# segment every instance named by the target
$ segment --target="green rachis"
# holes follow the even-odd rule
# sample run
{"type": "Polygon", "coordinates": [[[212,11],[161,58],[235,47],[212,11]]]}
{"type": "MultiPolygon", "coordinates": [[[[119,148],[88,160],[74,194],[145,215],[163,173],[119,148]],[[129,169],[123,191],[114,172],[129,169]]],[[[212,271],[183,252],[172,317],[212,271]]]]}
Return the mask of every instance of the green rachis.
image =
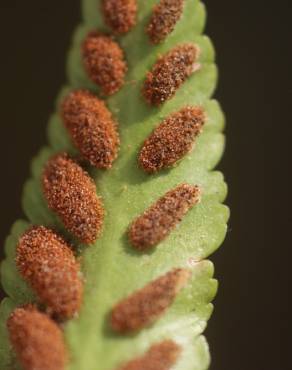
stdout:
{"type": "MultiPolygon", "coordinates": [[[[84,291],[78,312],[72,316],[67,309],[58,319],[63,331],[68,355],[66,369],[71,370],[169,370],[203,370],[209,367],[209,353],[206,341],[202,335],[212,311],[212,301],[218,284],[213,278],[213,265],[206,258],[218,248],[224,239],[229,212],[223,204],[227,190],[222,174],[213,170],[220,159],[224,148],[224,117],[217,101],[211,99],[217,80],[214,50],[209,38],[202,34],[206,17],[204,4],[197,0],[137,0],[82,0],[82,23],[75,32],[67,63],[68,83],[61,91],[48,126],[48,145],[44,147],[32,162],[31,177],[23,187],[23,208],[26,218],[15,223],[5,245],[6,257],[1,268],[1,282],[8,296],[2,302],[0,312],[0,369],[5,370],[20,366],[10,345],[6,321],[15,308],[28,303],[36,303],[39,310],[49,315],[54,309],[49,310],[41,292],[26,280],[16,264],[16,249],[23,234],[33,225],[41,225],[53,230],[73,246],[75,255],[81,267],[84,291]],[[96,210],[93,219],[89,217],[89,225],[73,222],[67,208],[61,212],[57,205],[66,199],[57,191],[57,198],[52,199],[50,184],[45,189],[44,170],[54,155],[65,152],[90,174],[94,184],[88,179],[88,189],[95,185],[98,198],[86,202],[96,210]],[[90,137],[90,129],[80,132],[81,107],[65,108],[67,98],[81,89],[92,99],[99,98],[89,117],[99,117],[98,136],[104,138],[97,142],[90,137]],[[95,63],[100,56],[104,40],[98,39],[97,53],[91,51],[98,37],[104,37],[116,65],[109,71],[105,63],[95,63]],[[97,157],[95,144],[102,149],[103,156],[97,157]],[[145,308],[145,299],[151,303],[145,308]],[[71,120],[80,117],[76,124],[71,120]]],[[[33,367],[23,363],[24,370],[46,370],[33,367]]],[[[77,200],[71,207],[80,206],[77,200]]],[[[84,122],[89,120],[86,112],[84,122]]]]}

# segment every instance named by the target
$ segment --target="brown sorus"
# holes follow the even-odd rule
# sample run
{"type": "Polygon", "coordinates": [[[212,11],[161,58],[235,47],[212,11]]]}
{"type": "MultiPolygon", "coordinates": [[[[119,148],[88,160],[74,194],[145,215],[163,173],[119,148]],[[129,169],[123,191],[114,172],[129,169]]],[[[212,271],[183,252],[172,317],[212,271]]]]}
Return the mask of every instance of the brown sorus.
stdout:
{"type": "Polygon", "coordinates": [[[130,361],[121,367],[117,370],[169,370],[176,363],[181,352],[181,348],[178,344],[171,340],[166,340],[150,347],[150,349],[142,356],[130,361]]]}
{"type": "Polygon", "coordinates": [[[184,0],[161,0],[154,8],[149,24],[147,28],[147,33],[149,36],[151,41],[155,44],[162,42],[174,29],[176,24],[181,17],[183,10],[184,4],[184,0]]]}
{"type": "Polygon", "coordinates": [[[123,34],[128,32],[134,27],[136,23],[137,9],[137,0],[103,0],[102,5],[105,20],[107,24],[112,30],[116,34],[123,34]]]}
{"type": "Polygon", "coordinates": [[[188,106],[173,114],[168,117],[158,126],[144,143],[139,156],[139,164],[147,173],[153,173],[173,165],[191,150],[196,137],[201,133],[205,118],[203,110],[198,107],[190,107],[188,106]]]}
{"type": "Polygon", "coordinates": [[[179,292],[186,284],[190,276],[190,271],[183,269],[175,269],[150,283],[140,290],[134,293],[116,305],[112,311],[111,320],[111,326],[116,332],[123,333],[135,332],[154,322],[158,318],[161,316],[172,303],[179,292]]]}
{"type": "Polygon", "coordinates": [[[193,44],[183,44],[171,50],[166,54],[158,59],[151,71],[147,73],[146,79],[143,88],[143,94],[147,102],[152,105],[158,106],[173,97],[179,88],[194,71],[198,69],[198,65],[197,61],[199,54],[199,50],[197,46],[193,44]]]}
{"type": "Polygon", "coordinates": [[[106,169],[111,168],[113,161],[116,159],[119,145],[119,137],[116,124],[113,119],[111,112],[107,108],[104,102],[86,90],[77,90],[72,92],[64,99],[62,107],[62,115],[64,124],[70,133],[74,143],[81,153],[91,164],[97,168],[106,169]]]}
{"type": "Polygon", "coordinates": [[[101,88],[102,92],[106,95],[111,95],[117,92],[124,85],[124,79],[127,68],[124,58],[124,52],[120,47],[111,37],[95,32],[91,32],[87,36],[82,45],[82,53],[84,65],[90,79],[101,88]]]}
{"type": "Polygon", "coordinates": [[[82,242],[89,244],[94,242],[100,234],[104,217],[104,211],[101,199],[96,194],[96,188],[94,182],[82,168],[66,154],[62,153],[55,156],[48,161],[45,167],[42,178],[44,195],[47,200],[49,208],[56,212],[67,229],[69,231],[82,242]]]}
{"type": "Polygon", "coordinates": [[[143,251],[155,246],[169,235],[172,229],[181,221],[183,217],[200,199],[200,190],[198,186],[186,184],[182,184],[168,192],[158,200],[140,216],[133,222],[129,230],[129,238],[132,245],[137,249],[143,251]]]}
{"type": "Polygon", "coordinates": [[[51,230],[41,226],[34,226],[25,232],[19,240],[16,253],[16,262],[18,269],[23,277],[31,286],[36,293],[41,303],[46,304],[49,313],[61,319],[68,319],[73,317],[78,311],[80,307],[82,299],[83,287],[80,275],[80,268],[79,264],[76,260],[72,251],[65,241],[51,230]]]}
{"type": "Polygon", "coordinates": [[[47,315],[37,311],[37,309],[32,306],[22,308],[18,308],[13,311],[7,321],[7,326],[11,344],[18,358],[21,365],[24,370],[62,370],[65,368],[67,360],[67,355],[62,332],[55,322],[50,319],[47,315]]]}

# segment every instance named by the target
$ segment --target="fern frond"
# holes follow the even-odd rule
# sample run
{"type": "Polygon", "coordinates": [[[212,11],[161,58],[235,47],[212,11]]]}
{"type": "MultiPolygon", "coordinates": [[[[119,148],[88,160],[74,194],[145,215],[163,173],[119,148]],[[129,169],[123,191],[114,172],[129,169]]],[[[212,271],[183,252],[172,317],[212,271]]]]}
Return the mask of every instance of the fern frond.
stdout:
{"type": "MultiPolygon", "coordinates": [[[[85,289],[82,308],[77,317],[65,323],[64,332],[70,356],[68,370],[113,370],[146,353],[154,345],[169,339],[181,346],[181,352],[172,370],[203,370],[209,367],[209,353],[206,341],[202,335],[212,311],[212,300],[216,294],[217,284],[213,277],[213,264],[205,259],[216,250],[224,240],[229,212],[227,207],[222,204],[226,196],[227,188],[221,173],[213,170],[220,159],[224,149],[224,117],[218,102],[211,99],[217,80],[214,49],[209,38],[202,34],[206,17],[204,4],[197,0],[186,0],[182,14],[173,30],[161,43],[151,44],[146,31],[156,0],[138,1],[138,13],[136,25],[127,33],[117,37],[118,42],[125,54],[128,69],[124,86],[115,94],[106,99],[106,103],[118,123],[120,146],[118,156],[110,170],[87,168],[96,185],[98,194],[102,197],[106,213],[101,237],[91,246],[82,245],[67,232],[58,218],[48,207],[42,191],[41,180],[43,169],[49,158],[56,153],[67,152],[74,157],[78,152],[61,120],[60,107],[65,96],[74,89],[88,89],[98,96],[102,96],[100,90],[89,78],[82,60],[82,44],[88,33],[94,30],[101,32],[111,32],[103,18],[101,10],[101,0],[83,0],[83,22],[76,31],[68,58],[68,85],[62,89],[56,104],[56,113],[51,117],[48,127],[48,147],[42,149],[32,163],[31,177],[25,185],[23,195],[23,209],[30,224],[42,225],[53,228],[72,240],[80,256],[85,283],[85,289]],[[148,174],[139,166],[138,157],[144,142],[161,122],[186,106],[201,106],[207,118],[202,133],[196,140],[195,146],[176,165],[153,174],[148,174]],[[110,323],[111,310],[122,300],[169,272],[178,268],[191,271],[191,277],[185,287],[177,293],[173,302],[155,322],[132,335],[115,333],[110,323]],[[131,244],[128,237],[128,230],[132,222],[169,191],[184,183],[199,186],[202,192],[201,202],[188,211],[179,224],[154,249],[139,252],[131,244]],[[148,104],[141,93],[147,74],[159,58],[180,44],[195,44],[201,51],[199,59],[200,69],[191,74],[171,99],[157,107],[148,104]]],[[[6,370],[15,359],[10,349],[5,322],[10,312],[21,304],[35,301],[35,295],[19,275],[15,265],[15,249],[19,238],[30,225],[25,221],[17,221],[6,243],[6,260],[2,263],[1,274],[2,284],[8,296],[1,304],[0,349],[0,368],[6,370]]]]}

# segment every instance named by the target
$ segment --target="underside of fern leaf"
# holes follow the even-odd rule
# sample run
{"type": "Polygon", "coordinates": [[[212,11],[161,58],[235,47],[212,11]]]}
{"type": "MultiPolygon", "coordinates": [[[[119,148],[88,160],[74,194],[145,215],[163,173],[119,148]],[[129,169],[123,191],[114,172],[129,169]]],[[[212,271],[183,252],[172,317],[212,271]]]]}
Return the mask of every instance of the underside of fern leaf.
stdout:
{"type": "MultiPolygon", "coordinates": [[[[15,262],[16,247],[20,237],[32,225],[41,225],[54,229],[73,245],[80,261],[84,282],[84,294],[81,309],[76,317],[65,322],[63,326],[65,339],[69,355],[68,370],[113,370],[148,353],[153,346],[171,340],[179,346],[180,353],[171,370],[203,370],[209,367],[209,353],[206,341],[202,335],[212,311],[212,300],[216,293],[217,283],[213,278],[213,264],[205,259],[216,250],[224,240],[229,212],[223,204],[227,191],[222,174],[213,170],[220,159],[224,148],[224,116],[217,101],[210,99],[216,86],[217,70],[214,61],[214,49],[208,37],[202,34],[206,18],[204,5],[199,0],[185,0],[182,14],[171,33],[161,42],[154,44],[150,42],[146,31],[156,0],[137,1],[138,15],[136,25],[125,34],[114,37],[124,51],[127,64],[126,82],[118,92],[105,99],[107,106],[118,123],[120,146],[117,158],[110,169],[96,169],[86,164],[86,168],[96,185],[98,194],[102,199],[105,212],[104,224],[101,235],[95,243],[89,246],[82,244],[69,234],[58,217],[49,209],[42,190],[41,179],[44,166],[55,153],[65,152],[74,157],[79,155],[61,119],[60,106],[65,96],[75,89],[86,89],[103,98],[102,92],[89,78],[83,63],[81,50],[83,42],[89,32],[96,31],[107,34],[112,31],[106,24],[101,9],[102,0],[83,0],[83,22],[76,31],[68,58],[68,85],[63,88],[56,104],[56,113],[52,115],[48,127],[48,146],[42,149],[32,163],[31,177],[24,186],[23,209],[28,221],[19,220],[15,223],[5,245],[6,258],[1,267],[1,280],[8,297],[1,303],[0,350],[0,369],[5,370],[19,366],[10,345],[6,325],[7,318],[15,308],[27,303],[37,302],[37,296],[19,274],[15,262]],[[195,147],[173,166],[153,174],[146,173],[138,163],[138,156],[143,144],[159,123],[186,106],[201,106],[205,113],[206,119],[202,134],[196,139],[195,147]],[[114,307],[125,298],[174,269],[184,269],[192,273],[185,287],[176,294],[174,301],[161,316],[137,332],[128,334],[116,333],[111,326],[110,316],[114,307]],[[156,247],[142,251],[135,249],[129,240],[128,231],[132,222],[161,197],[179,185],[185,183],[198,186],[201,190],[201,202],[195,205],[156,247]],[[150,105],[141,93],[146,76],[160,57],[179,45],[193,44],[200,49],[199,70],[195,71],[170,99],[158,106],[150,105]]],[[[137,369],[133,366],[124,369],[137,369]]],[[[165,370],[171,367],[161,367],[165,370]]]]}

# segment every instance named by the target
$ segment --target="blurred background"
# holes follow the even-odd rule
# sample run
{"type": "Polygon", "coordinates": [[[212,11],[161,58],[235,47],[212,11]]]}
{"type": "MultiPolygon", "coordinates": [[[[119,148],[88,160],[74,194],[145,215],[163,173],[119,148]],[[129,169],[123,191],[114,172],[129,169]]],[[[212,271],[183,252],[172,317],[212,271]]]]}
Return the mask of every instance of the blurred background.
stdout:
{"type": "MultiPolygon", "coordinates": [[[[267,1],[205,0],[209,15],[207,29],[217,49],[217,59],[220,70],[220,82],[216,95],[225,110],[227,118],[227,149],[219,168],[224,172],[230,189],[227,202],[233,212],[226,241],[223,247],[211,257],[216,267],[216,276],[220,282],[220,288],[215,303],[215,310],[208,327],[207,333],[213,360],[211,370],[288,370],[292,368],[291,351],[291,284],[292,248],[290,228],[291,224],[291,150],[292,146],[291,123],[292,93],[291,82],[291,0],[267,1]]],[[[29,173],[29,164],[32,157],[45,142],[45,128],[58,91],[65,80],[65,57],[73,30],[80,18],[79,0],[22,1],[10,0],[0,2],[0,43],[1,47],[0,68],[0,135],[1,139],[0,148],[0,202],[1,208],[0,241],[2,246],[11,225],[21,215],[20,199],[22,186],[29,173]]]]}

